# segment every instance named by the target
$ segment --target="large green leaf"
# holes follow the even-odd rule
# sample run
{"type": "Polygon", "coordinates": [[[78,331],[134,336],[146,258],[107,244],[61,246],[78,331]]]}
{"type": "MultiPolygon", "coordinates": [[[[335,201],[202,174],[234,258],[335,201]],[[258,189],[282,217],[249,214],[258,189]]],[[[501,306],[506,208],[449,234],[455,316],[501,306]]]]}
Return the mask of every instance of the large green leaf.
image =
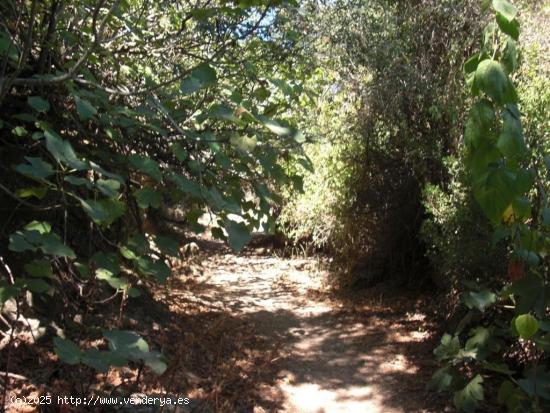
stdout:
{"type": "Polygon", "coordinates": [[[41,158],[29,157],[25,157],[25,158],[29,164],[20,164],[15,167],[16,171],[26,176],[39,180],[44,179],[51,175],[55,172],[52,166],[41,158]]]}
{"type": "Polygon", "coordinates": [[[121,185],[119,181],[114,179],[98,179],[95,183],[96,188],[107,197],[117,197],[119,194],[119,190],[121,185]]]}
{"type": "Polygon", "coordinates": [[[550,400],[550,372],[546,370],[544,365],[541,365],[530,369],[526,374],[526,378],[518,380],[518,383],[523,390],[531,397],[538,397],[542,398],[546,400],[550,400]]]}
{"type": "Polygon", "coordinates": [[[51,288],[49,284],[45,281],[41,279],[29,279],[25,280],[24,285],[28,290],[32,292],[41,294],[46,292],[51,288]]]}
{"type": "Polygon", "coordinates": [[[166,236],[155,236],[155,243],[160,250],[164,253],[171,256],[175,257],[179,257],[179,243],[174,239],[170,237],[166,236]]]}
{"type": "Polygon", "coordinates": [[[40,232],[40,227],[34,227],[30,226],[22,231],[18,231],[10,235],[9,240],[9,249],[16,252],[20,252],[29,250],[34,251],[41,249],[43,253],[48,255],[75,258],[76,256],[73,250],[62,242],[57,234],[51,233],[47,231],[40,232]]]}
{"type": "Polygon", "coordinates": [[[153,261],[150,259],[145,257],[141,257],[136,260],[138,270],[141,274],[154,277],[158,283],[164,283],[171,273],[170,269],[162,260],[153,261]]]}
{"type": "Polygon", "coordinates": [[[180,87],[181,92],[185,95],[191,94],[199,90],[215,84],[217,81],[216,71],[210,66],[206,63],[202,63],[191,71],[190,75],[183,80],[180,87]]]}
{"type": "Polygon", "coordinates": [[[515,106],[508,105],[507,109],[503,111],[503,128],[497,142],[497,146],[502,153],[508,158],[513,159],[519,159],[525,157],[528,151],[524,138],[521,121],[519,118],[519,112],[515,106]]]}
{"type": "Polygon", "coordinates": [[[434,354],[439,361],[448,360],[446,359],[454,358],[458,353],[460,349],[460,344],[459,340],[457,336],[452,336],[446,333],[445,333],[441,339],[439,346],[434,350],[434,354]]]}
{"type": "Polygon", "coordinates": [[[479,310],[483,312],[487,307],[495,303],[497,298],[496,294],[487,289],[483,289],[479,291],[470,291],[465,293],[463,299],[466,306],[471,309],[475,309],[479,310]]]}
{"type": "Polygon", "coordinates": [[[148,175],[154,179],[159,182],[162,180],[162,174],[158,162],[146,156],[134,154],[129,157],[130,164],[142,172],[148,175]]]}
{"type": "Polygon", "coordinates": [[[73,342],[69,340],[63,339],[59,337],[54,337],[54,350],[58,357],[64,362],[69,364],[74,365],[80,362],[81,356],[81,351],[79,347],[73,342]]]}
{"type": "Polygon", "coordinates": [[[87,120],[93,117],[97,114],[97,110],[89,101],[85,99],[81,99],[80,97],[75,97],[75,101],[78,114],[80,119],[83,120],[87,120]]]}
{"type": "Polygon", "coordinates": [[[39,112],[43,112],[44,113],[50,110],[50,105],[48,101],[39,96],[29,96],[27,99],[27,103],[28,103],[30,107],[39,112]]]}
{"type": "Polygon", "coordinates": [[[51,129],[44,130],[44,135],[46,139],[46,145],[48,150],[58,162],[63,163],[75,169],[80,170],[88,169],[89,165],[78,158],[71,145],[68,141],[64,140],[51,129]]]}
{"type": "Polygon", "coordinates": [[[110,271],[104,268],[97,268],[96,271],[96,278],[107,282],[110,286],[116,290],[121,290],[126,289],[129,285],[128,281],[122,277],[117,277],[113,275],[110,271]]]}
{"type": "Polygon", "coordinates": [[[19,198],[24,198],[35,197],[38,199],[43,199],[48,191],[48,187],[42,186],[36,186],[38,187],[33,187],[21,188],[17,189],[16,194],[19,198]]]}
{"type": "Polygon", "coordinates": [[[236,251],[241,251],[244,247],[251,239],[251,235],[249,230],[246,225],[242,222],[229,221],[225,226],[225,229],[227,233],[229,245],[236,251]]]}
{"type": "Polygon", "coordinates": [[[470,111],[466,126],[464,138],[466,145],[471,148],[477,148],[485,138],[486,141],[490,136],[490,131],[495,121],[496,116],[493,105],[489,100],[483,99],[475,104],[470,111]]]}
{"type": "Polygon", "coordinates": [[[484,400],[484,394],[482,384],[484,379],[478,374],[461,390],[455,393],[453,400],[454,404],[458,409],[468,413],[475,411],[479,405],[480,402],[484,400]]]}
{"type": "Polygon", "coordinates": [[[42,277],[49,278],[53,277],[53,272],[51,266],[50,261],[45,259],[36,259],[24,265],[25,271],[30,275],[34,277],[42,277]]]}
{"type": "Polygon", "coordinates": [[[493,6],[494,10],[504,17],[506,20],[510,21],[514,20],[517,14],[517,8],[507,0],[493,0],[493,6]]]}
{"type": "Polygon", "coordinates": [[[5,280],[0,280],[0,307],[7,301],[12,298],[16,296],[19,292],[19,288],[16,286],[8,284],[5,280]]]}
{"type": "Polygon", "coordinates": [[[186,160],[188,156],[188,152],[184,149],[182,145],[178,143],[174,143],[170,148],[178,160],[182,161],[186,160]]]}
{"type": "Polygon", "coordinates": [[[134,196],[136,199],[137,203],[140,208],[145,209],[150,207],[155,208],[159,208],[161,204],[162,199],[161,194],[157,191],[149,187],[145,187],[134,192],[134,196]]]}
{"type": "Polygon", "coordinates": [[[117,355],[128,360],[138,361],[142,361],[151,368],[158,374],[162,374],[166,369],[166,364],[163,357],[158,353],[149,350],[149,346],[145,340],[135,333],[130,331],[113,330],[103,332],[104,337],[109,341],[109,347],[112,352],[117,355]]]}
{"type": "Polygon", "coordinates": [[[518,316],[515,320],[514,324],[517,331],[520,336],[524,339],[528,339],[532,337],[537,332],[539,328],[537,320],[533,316],[529,314],[524,314],[518,316]]]}
{"type": "Polygon", "coordinates": [[[108,226],[123,215],[125,211],[125,205],[123,202],[109,198],[97,201],[95,200],[89,200],[79,199],[83,208],[90,217],[92,221],[99,225],[104,225],[108,226]]]}
{"type": "Polygon", "coordinates": [[[177,188],[182,191],[193,195],[198,198],[200,198],[204,195],[202,194],[207,192],[207,190],[198,184],[181,175],[175,174],[175,173],[170,175],[170,178],[177,188]]]}
{"type": "Polygon", "coordinates": [[[498,224],[503,218],[505,212],[512,204],[516,196],[522,195],[521,189],[517,179],[517,175],[510,171],[504,168],[496,168],[490,170],[485,176],[483,180],[476,182],[474,189],[474,196],[484,212],[493,223],[498,224]]]}
{"type": "Polygon", "coordinates": [[[501,64],[494,60],[487,59],[479,63],[475,75],[475,83],[477,87],[488,95],[492,99],[499,104],[514,103],[517,101],[517,95],[514,87],[502,67],[501,64]]]}

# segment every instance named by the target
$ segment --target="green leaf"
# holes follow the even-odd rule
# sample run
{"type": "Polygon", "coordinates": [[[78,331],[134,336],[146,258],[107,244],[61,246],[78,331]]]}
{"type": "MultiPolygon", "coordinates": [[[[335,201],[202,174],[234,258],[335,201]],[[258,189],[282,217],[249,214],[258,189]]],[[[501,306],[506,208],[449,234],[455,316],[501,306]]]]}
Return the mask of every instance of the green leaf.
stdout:
{"type": "Polygon", "coordinates": [[[445,366],[434,373],[428,384],[428,388],[435,388],[439,392],[449,391],[455,387],[455,383],[460,380],[460,374],[453,367],[449,366],[445,366]]]}
{"type": "Polygon", "coordinates": [[[230,137],[230,143],[235,146],[240,150],[244,152],[250,152],[254,150],[257,144],[257,139],[254,137],[242,136],[235,134],[230,137]]]}
{"type": "Polygon", "coordinates": [[[71,175],[64,177],[64,180],[69,183],[76,186],[86,186],[86,188],[91,189],[92,187],[92,183],[89,179],[75,176],[71,175]]]}
{"type": "Polygon", "coordinates": [[[3,30],[0,30],[0,56],[2,56],[2,60],[6,55],[10,60],[15,63],[19,60],[19,52],[18,48],[17,43],[10,35],[3,30]]]}
{"type": "Polygon", "coordinates": [[[474,196],[484,212],[494,224],[500,223],[506,211],[510,206],[516,197],[523,194],[521,182],[516,174],[509,170],[501,167],[502,168],[491,168],[483,177],[483,179],[475,183],[474,188],[474,196]]]}
{"type": "Polygon", "coordinates": [[[112,359],[110,352],[102,352],[94,348],[90,348],[82,353],[81,358],[82,363],[87,365],[100,372],[106,373],[109,369],[112,359]]]}
{"type": "Polygon", "coordinates": [[[126,247],[132,251],[133,251],[136,256],[140,256],[149,254],[151,252],[148,239],[144,235],[140,234],[135,234],[129,238],[127,242],[126,247]]]}
{"type": "Polygon", "coordinates": [[[36,179],[44,179],[53,174],[54,174],[54,170],[51,165],[40,158],[28,157],[24,157],[30,164],[20,164],[15,167],[16,171],[26,176],[36,179]]]}
{"type": "Polygon", "coordinates": [[[162,374],[167,370],[167,365],[164,358],[160,353],[152,351],[142,357],[144,363],[148,366],[157,374],[162,374]]]}
{"type": "Polygon", "coordinates": [[[294,140],[298,143],[302,143],[305,142],[305,138],[303,134],[295,129],[284,125],[279,122],[268,117],[263,115],[257,115],[256,118],[269,130],[279,136],[284,137],[290,138],[294,140]]]}
{"type": "Polygon", "coordinates": [[[82,278],[87,279],[90,277],[90,270],[89,265],[78,262],[75,262],[74,265],[77,270],[79,274],[82,278]]]}
{"type": "Polygon", "coordinates": [[[490,131],[495,121],[496,116],[493,105],[488,99],[484,99],[479,101],[471,108],[467,122],[464,137],[466,145],[472,149],[479,147],[483,140],[488,140],[490,136],[490,131]]]}
{"type": "Polygon", "coordinates": [[[55,256],[72,258],[76,258],[75,252],[69,247],[64,244],[63,243],[56,234],[48,234],[43,236],[42,243],[40,247],[44,254],[55,256]]]}
{"type": "Polygon", "coordinates": [[[164,253],[171,256],[175,257],[179,257],[179,243],[174,239],[170,237],[166,236],[155,236],[155,242],[156,246],[164,253]]]}
{"type": "Polygon", "coordinates": [[[522,410],[521,401],[525,399],[525,394],[512,383],[512,382],[505,380],[501,385],[498,392],[498,402],[507,406],[509,412],[520,413],[522,410]]]}
{"type": "Polygon", "coordinates": [[[234,110],[230,107],[226,105],[222,104],[214,104],[208,112],[208,116],[212,118],[217,119],[229,121],[235,123],[240,124],[242,123],[238,117],[235,114],[234,110]]]}
{"type": "Polygon", "coordinates": [[[96,278],[107,282],[110,286],[116,290],[122,290],[128,288],[129,285],[126,279],[122,277],[117,277],[113,275],[110,271],[104,268],[97,268],[96,271],[96,278]]]}
{"type": "Polygon", "coordinates": [[[123,215],[125,211],[125,205],[123,202],[109,198],[97,201],[80,199],[81,205],[85,211],[96,224],[108,226],[123,215]]]}
{"type": "Polygon", "coordinates": [[[178,143],[174,143],[170,148],[178,160],[182,161],[186,160],[188,156],[188,152],[184,149],[182,145],[178,143]]]}
{"type": "Polygon", "coordinates": [[[214,69],[206,63],[202,63],[196,67],[191,71],[190,75],[183,80],[180,87],[181,92],[185,95],[189,95],[201,89],[214,85],[217,81],[217,77],[215,69],[214,69]]]}
{"type": "Polygon", "coordinates": [[[483,312],[487,307],[495,303],[497,298],[496,294],[487,289],[483,289],[479,291],[470,291],[464,294],[463,300],[466,306],[471,309],[477,309],[483,312]]]}
{"type": "Polygon", "coordinates": [[[161,204],[162,199],[161,194],[157,191],[149,187],[145,187],[134,192],[134,196],[136,199],[137,203],[140,208],[145,209],[150,207],[155,208],[159,208],[161,204]]]}
{"type": "Polygon", "coordinates": [[[462,390],[455,392],[453,400],[454,404],[457,409],[470,413],[475,411],[479,405],[479,401],[480,402],[484,400],[484,394],[482,385],[483,379],[478,373],[462,390]]]}
{"type": "Polygon", "coordinates": [[[29,187],[25,188],[21,188],[16,191],[16,195],[20,198],[24,198],[35,197],[38,199],[43,199],[47,193],[48,189],[47,187],[29,187]]]}
{"type": "Polygon", "coordinates": [[[103,269],[110,272],[113,276],[120,272],[120,267],[117,255],[113,253],[96,252],[91,258],[91,261],[95,263],[97,269],[103,269]]]}
{"type": "Polygon", "coordinates": [[[109,347],[111,351],[118,352],[122,355],[128,358],[134,358],[139,359],[142,354],[149,352],[149,347],[146,341],[137,334],[130,331],[113,330],[111,331],[104,331],[103,335],[109,342],[109,347]]]}
{"type": "Polygon", "coordinates": [[[9,250],[16,252],[21,252],[29,250],[34,251],[38,248],[36,246],[28,242],[22,233],[18,232],[10,235],[9,238],[9,247],[8,245],[9,250]]]}
{"type": "Polygon", "coordinates": [[[14,297],[19,293],[19,288],[13,285],[11,285],[6,282],[2,280],[0,282],[0,306],[2,306],[5,302],[14,297]]]}
{"type": "Polygon", "coordinates": [[[141,291],[137,288],[132,287],[127,289],[127,294],[128,296],[133,298],[141,296],[141,291]]]}
{"type": "Polygon", "coordinates": [[[50,286],[48,283],[41,279],[30,279],[25,281],[25,284],[28,289],[32,292],[37,293],[43,293],[47,292],[50,288],[50,286]]]}
{"type": "Polygon", "coordinates": [[[150,351],[147,342],[134,332],[128,331],[112,330],[114,331],[104,331],[103,334],[105,338],[109,341],[109,347],[112,353],[124,359],[135,361],[142,361],[154,370],[157,374],[161,374],[165,371],[167,366],[162,357],[158,352],[150,351]]]}
{"type": "Polygon", "coordinates": [[[441,339],[440,345],[434,350],[434,354],[438,360],[438,361],[442,361],[448,359],[453,358],[457,355],[460,350],[460,344],[459,340],[457,336],[452,336],[446,333],[445,333],[441,339]]]}
{"type": "Polygon", "coordinates": [[[515,320],[515,327],[519,335],[524,339],[528,339],[532,337],[537,332],[539,328],[537,320],[533,316],[529,314],[525,314],[518,316],[515,320]]]}
{"type": "Polygon", "coordinates": [[[517,94],[514,87],[500,64],[496,61],[488,59],[483,61],[479,64],[475,74],[475,83],[478,88],[484,92],[496,102],[500,104],[511,103],[515,103],[517,100],[517,94]]]}
{"type": "Polygon", "coordinates": [[[85,99],[81,99],[80,97],[75,97],[75,101],[78,114],[80,119],[83,120],[87,120],[93,117],[97,114],[97,110],[89,101],[85,99]]]}
{"type": "Polygon", "coordinates": [[[28,132],[25,127],[21,126],[16,126],[12,131],[13,134],[20,137],[24,136],[28,134],[28,132]]]}
{"type": "Polygon", "coordinates": [[[229,245],[237,252],[241,251],[244,247],[252,238],[249,230],[246,225],[242,222],[229,221],[225,226],[225,229],[227,233],[229,245]]]}
{"type": "Polygon", "coordinates": [[[49,278],[53,277],[53,272],[51,266],[50,261],[45,259],[37,259],[33,261],[24,265],[24,268],[27,273],[33,277],[42,277],[49,278]]]}
{"type": "Polygon", "coordinates": [[[30,107],[39,112],[40,112],[44,113],[49,111],[50,107],[50,105],[48,101],[39,96],[29,96],[27,99],[27,103],[28,103],[30,107]]]}
{"type": "Polygon", "coordinates": [[[526,374],[526,378],[518,380],[518,383],[522,389],[531,397],[539,397],[546,400],[550,400],[550,372],[546,371],[544,365],[542,365],[530,369],[526,374]]]}
{"type": "Polygon", "coordinates": [[[63,163],[77,170],[83,170],[88,169],[88,164],[78,159],[71,144],[67,141],[60,138],[59,135],[50,129],[46,129],[44,133],[46,140],[46,145],[48,150],[58,162],[63,163]]]}
{"type": "Polygon", "coordinates": [[[62,361],[71,365],[74,365],[80,362],[82,354],[79,347],[73,342],[69,340],[63,339],[59,337],[54,337],[54,350],[57,355],[62,361]]]}
{"type": "Polygon", "coordinates": [[[182,191],[193,195],[198,198],[201,198],[206,190],[198,184],[181,175],[175,174],[175,173],[170,175],[170,178],[177,188],[182,191]]]}
{"type": "Polygon", "coordinates": [[[111,198],[119,196],[120,182],[113,179],[100,179],[95,182],[96,188],[102,193],[106,196],[111,198]]]}
{"type": "Polygon", "coordinates": [[[499,27],[502,32],[510,36],[512,39],[518,41],[520,33],[519,28],[519,24],[516,19],[510,20],[506,19],[502,14],[498,13],[496,15],[496,20],[499,27]]]}
{"type": "Polygon", "coordinates": [[[511,159],[519,159],[525,157],[528,151],[524,138],[522,126],[517,108],[509,107],[503,112],[503,128],[496,145],[503,155],[511,159]]]}
{"type": "Polygon", "coordinates": [[[28,223],[24,228],[25,230],[30,231],[37,231],[41,234],[45,234],[50,233],[52,228],[50,223],[49,222],[41,221],[36,221],[36,220],[28,223]]]}
{"type": "Polygon", "coordinates": [[[148,258],[141,257],[137,259],[137,267],[139,272],[144,275],[154,277],[158,283],[164,283],[171,273],[170,269],[162,260],[153,261],[148,258]]]}
{"type": "Polygon", "coordinates": [[[129,157],[130,164],[142,172],[150,176],[158,182],[162,181],[162,174],[158,162],[146,156],[136,155],[138,154],[134,154],[129,157]]]}
{"type": "Polygon", "coordinates": [[[507,0],[493,0],[493,7],[495,11],[499,13],[503,17],[510,22],[514,20],[517,14],[517,8],[507,0]]]}

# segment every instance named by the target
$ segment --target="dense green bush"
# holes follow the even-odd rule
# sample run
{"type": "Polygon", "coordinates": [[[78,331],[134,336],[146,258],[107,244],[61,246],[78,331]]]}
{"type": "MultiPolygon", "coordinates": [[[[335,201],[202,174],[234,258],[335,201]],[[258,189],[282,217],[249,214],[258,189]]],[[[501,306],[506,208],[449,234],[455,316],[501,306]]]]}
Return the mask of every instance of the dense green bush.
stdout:
{"type": "Polygon", "coordinates": [[[426,254],[430,260],[432,277],[437,286],[447,292],[454,288],[461,288],[460,281],[480,279],[487,280],[496,275],[504,273],[505,268],[504,263],[505,249],[502,245],[494,243],[492,235],[493,229],[483,215],[481,210],[474,200],[469,188],[462,161],[462,156],[445,158],[445,163],[449,176],[449,181],[443,190],[441,186],[427,184],[423,193],[423,203],[427,215],[422,224],[421,235],[427,247],[426,254]]]}
{"type": "Polygon", "coordinates": [[[460,138],[465,96],[460,87],[462,65],[480,27],[477,1],[457,1],[399,2],[379,0],[374,2],[340,1],[312,8],[310,19],[316,23],[310,37],[315,48],[317,60],[330,75],[331,79],[319,102],[319,109],[305,114],[316,126],[307,128],[318,141],[309,150],[316,172],[305,179],[305,194],[290,202],[282,215],[291,235],[303,240],[309,235],[315,244],[329,247],[348,276],[346,281],[371,283],[387,278],[409,280],[420,274],[425,277],[423,243],[418,234],[425,213],[422,201],[422,187],[427,183],[438,185],[448,181],[449,177],[442,161],[444,157],[455,153],[460,138]]]}

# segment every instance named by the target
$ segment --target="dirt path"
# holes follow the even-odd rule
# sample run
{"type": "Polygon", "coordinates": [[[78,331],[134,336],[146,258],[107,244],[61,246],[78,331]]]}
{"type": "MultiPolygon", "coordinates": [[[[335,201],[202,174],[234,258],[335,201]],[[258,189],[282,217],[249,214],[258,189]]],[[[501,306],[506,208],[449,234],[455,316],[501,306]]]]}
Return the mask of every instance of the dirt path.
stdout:
{"type": "MultiPolygon", "coordinates": [[[[371,298],[349,303],[333,300],[315,298],[327,274],[320,270],[315,259],[284,259],[250,250],[247,254],[236,255],[224,248],[202,260],[202,288],[194,289],[192,299],[210,303],[235,317],[247,320],[267,342],[279,343],[279,355],[270,361],[276,364],[276,378],[259,388],[263,397],[278,398],[279,402],[274,411],[313,413],[360,412],[385,413],[398,412],[443,411],[435,399],[425,391],[425,384],[434,367],[422,305],[410,298],[398,298],[370,292],[371,298]]],[[[258,405],[254,409],[255,413],[271,411],[258,405]]]]}

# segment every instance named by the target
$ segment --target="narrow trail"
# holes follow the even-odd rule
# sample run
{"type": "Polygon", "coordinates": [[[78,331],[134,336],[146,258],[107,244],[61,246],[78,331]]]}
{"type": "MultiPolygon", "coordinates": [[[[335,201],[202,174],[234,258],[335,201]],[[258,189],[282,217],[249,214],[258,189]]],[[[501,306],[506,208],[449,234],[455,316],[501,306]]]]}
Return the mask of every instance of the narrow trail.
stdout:
{"type": "Polygon", "coordinates": [[[425,390],[425,384],[434,367],[422,305],[410,298],[398,298],[378,292],[375,298],[349,303],[322,297],[319,291],[327,274],[320,270],[316,259],[296,259],[280,258],[251,249],[239,256],[219,246],[202,260],[201,288],[193,289],[191,299],[214,304],[228,314],[251,323],[259,335],[278,346],[278,356],[271,361],[276,364],[275,377],[260,388],[263,397],[279,400],[273,411],[256,405],[253,412],[279,411],[300,413],[373,412],[442,412],[441,408],[425,390]]]}

